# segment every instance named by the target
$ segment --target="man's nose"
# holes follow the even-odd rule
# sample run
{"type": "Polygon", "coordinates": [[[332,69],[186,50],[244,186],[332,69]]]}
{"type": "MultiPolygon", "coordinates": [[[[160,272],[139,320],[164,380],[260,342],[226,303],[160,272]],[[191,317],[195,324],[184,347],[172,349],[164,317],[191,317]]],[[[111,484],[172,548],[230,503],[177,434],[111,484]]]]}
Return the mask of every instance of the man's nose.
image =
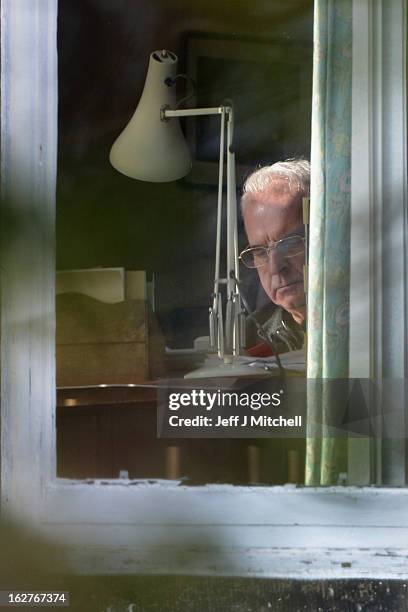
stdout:
{"type": "Polygon", "coordinates": [[[277,274],[287,267],[287,261],[276,248],[272,248],[269,250],[268,265],[268,270],[271,275],[277,274]]]}

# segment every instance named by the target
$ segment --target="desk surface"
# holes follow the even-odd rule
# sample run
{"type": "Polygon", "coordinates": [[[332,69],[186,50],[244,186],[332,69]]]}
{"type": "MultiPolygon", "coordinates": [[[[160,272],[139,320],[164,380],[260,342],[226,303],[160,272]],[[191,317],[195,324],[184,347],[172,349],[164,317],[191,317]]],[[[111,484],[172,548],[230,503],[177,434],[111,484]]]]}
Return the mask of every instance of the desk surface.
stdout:
{"type": "Polygon", "coordinates": [[[157,385],[135,385],[129,386],[114,385],[110,386],[74,387],[66,388],[57,388],[57,407],[66,407],[102,405],[125,405],[127,404],[156,402],[157,394],[157,385]]]}
{"type": "MultiPolygon", "coordinates": [[[[255,375],[237,378],[231,377],[200,379],[168,378],[138,384],[120,385],[115,384],[111,385],[106,384],[100,385],[69,387],[57,387],[57,407],[96,405],[125,404],[143,402],[155,402],[159,389],[205,389],[238,390],[257,381],[263,383],[268,380],[265,376],[259,376],[255,375]]],[[[301,372],[287,372],[287,377],[294,377],[305,376],[301,372]]],[[[274,373],[269,380],[275,380],[280,379],[279,373],[274,373]]]]}

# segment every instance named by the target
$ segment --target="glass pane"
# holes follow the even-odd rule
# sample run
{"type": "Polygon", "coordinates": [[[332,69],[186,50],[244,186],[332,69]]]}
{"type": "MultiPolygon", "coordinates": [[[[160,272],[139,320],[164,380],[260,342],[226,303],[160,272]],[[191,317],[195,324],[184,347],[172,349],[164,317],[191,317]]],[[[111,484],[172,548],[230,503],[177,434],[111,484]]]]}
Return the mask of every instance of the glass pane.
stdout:
{"type": "MultiPolygon", "coordinates": [[[[237,381],[185,382],[183,376],[207,361],[208,340],[196,340],[210,335],[208,313],[213,298],[219,139],[219,116],[192,118],[180,121],[194,162],[192,172],[182,180],[160,183],[130,179],[109,164],[110,148],[131,118],[142,93],[151,52],[167,48],[179,57],[178,72],[186,73],[196,81],[195,95],[184,102],[182,108],[216,106],[231,98],[234,104],[238,200],[245,177],[259,165],[296,157],[309,158],[310,144],[313,6],[312,0],[270,2],[259,0],[229,3],[148,1],[108,3],[101,0],[76,3],[60,0],[58,32],[59,70],[59,143],[57,216],[57,385],[58,476],[73,478],[184,478],[186,483],[222,482],[279,484],[304,481],[305,436],[194,438],[158,438],[156,407],[162,397],[158,382],[169,392],[182,393],[183,389],[230,392],[237,381]]],[[[263,287],[257,270],[241,269],[241,291],[249,310],[258,312],[260,325],[272,320],[277,310],[263,287]]],[[[258,337],[251,317],[246,317],[248,361],[268,357],[268,344],[258,337]]],[[[302,350],[303,334],[285,318],[278,350],[302,350]]],[[[238,239],[240,251],[249,243],[240,210],[238,214],[238,239]]],[[[177,99],[190,94],[191,83],[178,79],[177,99]]],[[[271,241],[305,232],[301,222],[300,227],[285,229],[271,241]]],[[[225,212],[224,208],[221,257],[223,267],[226,257],[225,212]]],[[[262,390],[271,395],[280,392],[281,383],[275,380],[262,390]]],[[[246,380],[240,393],[261,393],[246,380]]],[[[250,373],[266,371],[260,362],[250,373]]],[[[305,360],[300,353],[284,360],[305,360]]],[[[225,315],[225,287],[221,286],[225,315]]]]}

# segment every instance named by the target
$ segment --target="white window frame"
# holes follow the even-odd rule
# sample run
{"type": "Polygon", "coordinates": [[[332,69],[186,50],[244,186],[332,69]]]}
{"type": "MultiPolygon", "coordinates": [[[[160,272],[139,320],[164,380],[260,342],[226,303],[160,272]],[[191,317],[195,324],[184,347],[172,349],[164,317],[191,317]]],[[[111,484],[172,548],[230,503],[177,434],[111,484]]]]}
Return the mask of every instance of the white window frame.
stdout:
{"type": "MultiPolygon", "coordinates": [[[[56,42],[57,0],[2,0],[1,132],[2,140],[2,191],[24,222],[18,235],[7,241],[1,268],[2,321],[1,450],[1,507],[4,514],[26,521],[50,537],[65,541],[78,571],[86,573],[138,573],[226,575],[296,578],[408,578],[408,490],[402,488],[340,487],[325,488],[204,486],[191,488],[166,482],[140,483],[66,481],[56,478],[55,393],[55,343],[54,252],[57,139],[57,53],[56,42]],[[42,217],[41,229],[36,223],[36,215],[42,217]]],[[[352,297],[373,303],[376,296],[384,300],[376,266],[370,265],[381,246],[375,221],[381,209],[382,177],[387,179],[390,166],[380,151],[401,155],[392,169],[394,213],[400,215],[403,232],[406,227],[406,156],[405,79],[393,82],[392,95],[382,79],[391,57],[394,74],[405,75],[405,0],[357,0],[354,12],[354,44],[359,53],[354,69],[353,107],[361,112],[361,126],[353,125],[353,174],[353,215],[364,215],[365,244],[369,238],[364,260],[370,283],[362,286],[352,278],[352,297]],[[358,73],[367,75],[367,84],[358,86],[358,73]],[[393,116],[384,117],[387,107],[393,116]]],[[[363,316],[352,309],[353,342],[362,355],[364,372],[370,372],[385,350],[378,333],[379,315],[373,306],[363,316]]],[[[402,285],[400,321],[391,322],[397,361],[405,371],[406,328],[401,342],[398,338],[407,321],[406,283],[402,285]]],[[[352,258],[360,246],[358,224],[352,230],[352,258]]],[[[405,267],[403,248],[397,265],[405,267]]]]}

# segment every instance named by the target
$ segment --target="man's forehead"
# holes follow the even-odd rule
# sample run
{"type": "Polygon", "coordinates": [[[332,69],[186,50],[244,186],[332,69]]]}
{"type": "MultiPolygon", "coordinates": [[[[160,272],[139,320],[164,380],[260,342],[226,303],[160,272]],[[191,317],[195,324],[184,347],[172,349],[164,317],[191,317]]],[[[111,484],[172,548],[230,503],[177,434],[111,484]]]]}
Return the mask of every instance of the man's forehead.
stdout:
{"type": "Polygon", "coordinates": [[[302,208],[301,204],[302,200],[300,192],[282,188],[278,184],[276,189],[269,189],[261,193],[253,194],[253,197],[247,199],[246,206],[244,210],[244,220],[249,239],[256,242],[268,240],[277,240],[285,236],[298,231],[302,224],[302,208]]]}
{"type": "Polygon", "coordinates": [[[286,217],[301,217],[302,213],[302,197],[301,192],[295,191],[275,189],[268,189],[268,191],[251,195],[246,201],[245,212],[252,213],[252,215],[264,215],[269,213],[274,215],[286,217]]]}

